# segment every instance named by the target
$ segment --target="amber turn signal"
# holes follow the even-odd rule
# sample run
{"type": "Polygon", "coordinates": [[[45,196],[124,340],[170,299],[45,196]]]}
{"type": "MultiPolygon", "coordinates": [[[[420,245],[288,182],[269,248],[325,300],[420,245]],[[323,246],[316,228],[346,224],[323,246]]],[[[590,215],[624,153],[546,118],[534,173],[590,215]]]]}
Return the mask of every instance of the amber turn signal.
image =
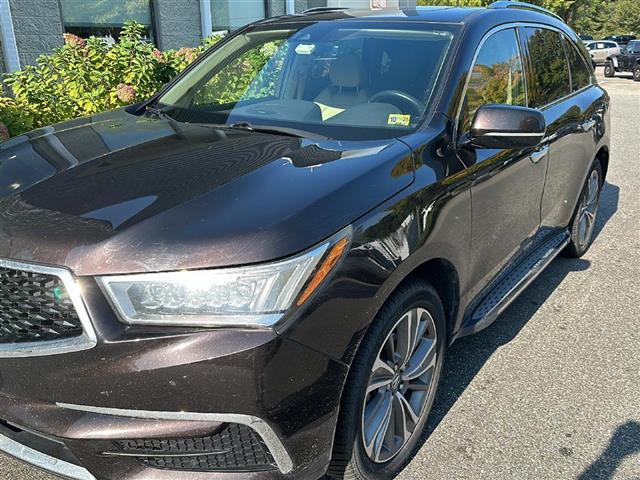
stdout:
{"type": "Polygon", "coordinates": [[[349,239],[345,237],[338,241],[330,250],[310,281],[307,286],[297,300],[297,306],[303,305],[328,275],[340,259],[348,245],[349,239]]]}

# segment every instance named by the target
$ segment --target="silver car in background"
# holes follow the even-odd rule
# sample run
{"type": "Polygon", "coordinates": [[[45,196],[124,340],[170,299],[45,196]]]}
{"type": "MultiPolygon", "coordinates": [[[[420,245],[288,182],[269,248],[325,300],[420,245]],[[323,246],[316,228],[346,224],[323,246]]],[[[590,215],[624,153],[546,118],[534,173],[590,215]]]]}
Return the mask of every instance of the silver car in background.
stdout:
{"type": "Polygon", "coordinates": [[[585,42],[585,46],[589,52],[594,65],[601,65],[605,64],[608,57],[612,55],[617,55],[621,53],[621,49],[617,43],[609,40],[595,40],[593,41],[585,42]]]}

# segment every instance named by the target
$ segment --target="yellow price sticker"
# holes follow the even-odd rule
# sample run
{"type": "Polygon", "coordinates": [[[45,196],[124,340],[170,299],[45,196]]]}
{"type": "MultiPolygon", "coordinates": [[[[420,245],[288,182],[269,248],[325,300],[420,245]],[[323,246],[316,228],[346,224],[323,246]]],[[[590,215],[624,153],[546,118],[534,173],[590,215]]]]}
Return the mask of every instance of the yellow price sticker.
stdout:
{"type": "Polygon", "coordinates": [[[388,125],[409,126],[411,121],[411,115],[403,114],[389,114],[388,121],[388,125]]]}

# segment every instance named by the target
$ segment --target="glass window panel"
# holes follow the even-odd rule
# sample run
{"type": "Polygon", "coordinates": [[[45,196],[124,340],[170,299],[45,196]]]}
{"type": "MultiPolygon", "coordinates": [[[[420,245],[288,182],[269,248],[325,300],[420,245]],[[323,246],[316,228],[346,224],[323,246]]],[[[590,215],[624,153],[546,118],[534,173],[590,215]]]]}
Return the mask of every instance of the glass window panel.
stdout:
{"type": "Polygon", "coordinates": [[[135,21],[145,26],[148,39],[152,39],[152,17],[150,0],[61,0],[62,13],[66,32],[73,33],[82,37],[94,36],[117,40],[122,26],[129,21],[135,21]]]}
{"type": "Polygon", "coordinates": [[[462,133],[466,133],[469,129],[476,111],[485,104],[504,104],[520,106],[526,106],[526,100],[523,64],[519,49],[516,33],[514,29],[507,29],[498,32],[488,38],[481,48],[473,68],[466,94],[462,118],[462,133]]]}
{"type": "Polygon", "coordinates": [[[536,108],[545,106],[571,93],[571,86],[569,70],[569,66],[560,34],[555,31],[539,28],[526,28],[525,33],[532,65],[534,83],[529,90],[530,106],[536,108]]]}
{"type": "Polygon", "coordinates": [[[213,30],[234,30],[254,21],[264,19],[266,15],[264,0],[211,0],[211,7],[213,30]]]}
{"type": "Polygon", "coordinates": [[[591,83],[591,73],[585,61],[578,51],[576,46],[569,39],[565,38],[565,45],[570,64],[572,85],[572,91],[577,91],[587,86],[591,83]]]}

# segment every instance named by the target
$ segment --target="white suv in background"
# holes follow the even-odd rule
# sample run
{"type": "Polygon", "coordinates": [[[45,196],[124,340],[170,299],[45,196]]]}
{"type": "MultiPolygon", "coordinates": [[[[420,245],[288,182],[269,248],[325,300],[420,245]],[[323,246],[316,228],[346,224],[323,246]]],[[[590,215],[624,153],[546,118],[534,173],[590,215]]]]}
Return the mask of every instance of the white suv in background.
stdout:
{"type": "Polygon", "coordinates": [[[618,44],[615,42],[607,40],[595,40],[593,41],[585,42],[585,46],[589,52],[594,66],[605,64],[608,57],[612,55],[616,55],[620,54],[621,50],[618,44]]]}

